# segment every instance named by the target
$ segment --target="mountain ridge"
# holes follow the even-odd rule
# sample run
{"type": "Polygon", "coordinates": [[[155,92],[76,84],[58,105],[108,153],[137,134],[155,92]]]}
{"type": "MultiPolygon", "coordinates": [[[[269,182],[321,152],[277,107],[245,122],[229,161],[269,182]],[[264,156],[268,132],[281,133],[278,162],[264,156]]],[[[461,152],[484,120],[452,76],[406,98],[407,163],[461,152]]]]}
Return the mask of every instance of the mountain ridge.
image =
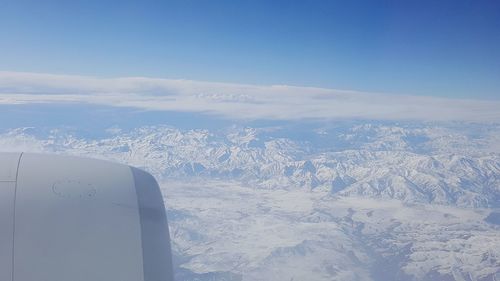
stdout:
{"type": "Polygon", "coordinates": [[[29,128],[20,128],[8,131],[0,135],[0,143],[5,147],[17,147],[34,150],[73,154],[108,159],[141,167],[151,172],[161,180],[171,178],[198,178],[235,180],[252,187],[268,189],[299,189],[326,192],[336,196],[362,196],[376,198],[396,199],[411,203],[430,203],[470,207],[500,207],[500,154],[496,149],[496,140],[500,139],[500,128],[493,124],[489,130],[481,129],[479,134],[475,128],[465,130],[442,127],[432,127],[420,126],[406,127],[394,125],[364,124],[338,129],[314,129],[314,139],[326,137],[319,146],[317,140],[304,139],[300,140],[276,136],[277,128],[261,128],[237,127],[216,131],[202,129],[182,130],[166,126],[154,126],[142,127],[126,132],[120,131],[102,139],[84,139],[62,130],[52,130],[43,135],[29,128]]]}

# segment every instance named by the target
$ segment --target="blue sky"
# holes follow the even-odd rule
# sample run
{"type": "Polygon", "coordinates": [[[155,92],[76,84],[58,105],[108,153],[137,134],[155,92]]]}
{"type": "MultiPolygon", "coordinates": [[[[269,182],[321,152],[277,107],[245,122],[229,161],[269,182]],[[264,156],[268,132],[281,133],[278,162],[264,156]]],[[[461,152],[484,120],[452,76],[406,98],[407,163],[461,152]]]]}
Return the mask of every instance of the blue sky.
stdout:
{"type": "Polygon", "coordinates": [[[112,77],[139,76],[266,85],[280,84],[399,94],[425,95],[458,98],[500,99],[500,5],[498,1],[217,1],[92,1],[47,1],[2,0],[0,4],[0,70],[112,77]]]}

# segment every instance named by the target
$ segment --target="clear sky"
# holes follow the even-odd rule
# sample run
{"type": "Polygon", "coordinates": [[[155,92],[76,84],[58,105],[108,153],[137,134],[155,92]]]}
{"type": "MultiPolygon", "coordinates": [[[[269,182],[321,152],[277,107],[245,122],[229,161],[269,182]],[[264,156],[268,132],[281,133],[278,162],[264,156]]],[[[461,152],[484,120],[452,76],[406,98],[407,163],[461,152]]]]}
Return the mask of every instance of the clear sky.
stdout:
{"type": "Polygon", "coordinates": [[[196,1],[190,0],[172,1],[38,0],[0,0],[0,71],[19,71],[64,74],[76,74],[103,77],[140,76],[256,84],[283,84],[376,92],[466,98],[500,99],[500,1],[492,1],[284,1],[234,1],[196,1]]]}

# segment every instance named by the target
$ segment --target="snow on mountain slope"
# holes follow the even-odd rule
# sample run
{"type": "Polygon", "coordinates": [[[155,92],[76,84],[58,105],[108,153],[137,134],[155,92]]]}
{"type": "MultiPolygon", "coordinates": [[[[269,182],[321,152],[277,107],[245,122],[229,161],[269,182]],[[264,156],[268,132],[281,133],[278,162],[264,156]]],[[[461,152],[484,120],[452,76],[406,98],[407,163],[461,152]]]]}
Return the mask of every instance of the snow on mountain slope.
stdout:
{"type": "Polygon", "coordinates": [[[472,207],[500,207],[500,154],[499,149],[500,129],[497,125],[483,126],[443,126],[363,124],[348,127],[336,128],[322,128],[312,137],[301,139],[280,136],[280,128],[231,128],[219,131],[197,130],[183,130],[162,126],[141,128],[100,139],[86,139],[56,130],[41,135],[31,129],[15,129],[0,135],[0,143],[5,149],[61,152],[109,159],[145,168],[159,178],[199,178],[236,180],[250,186],[271,189],[299,189],[325,191],[342,196],[359,196],[396,199],[408,202],[433,203],[472,207]]]}
{"type": "Polygon", "coordinates": [[[168,204],[168,213],[178,275],[179,280],[415,280],[497,280],[500,276],[500,226],[484,221],[491,211],[484,209],[468,209],[424,204],[408,205],[396,200],[371,199],[355,197],[335,197],[315,192],[252,189],[244,188],[233,182],[186,182],[166,181],[161,184],[168,204]]]}

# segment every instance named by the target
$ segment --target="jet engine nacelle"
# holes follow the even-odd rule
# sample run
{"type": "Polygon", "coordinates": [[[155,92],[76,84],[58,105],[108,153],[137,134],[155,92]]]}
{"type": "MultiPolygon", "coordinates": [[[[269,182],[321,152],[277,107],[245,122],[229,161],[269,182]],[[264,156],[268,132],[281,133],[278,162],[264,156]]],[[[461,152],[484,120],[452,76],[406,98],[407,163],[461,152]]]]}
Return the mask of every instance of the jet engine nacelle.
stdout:
{"type": "Polygon", "coordinates": [[[173,277],[170,243],[167,220],[161,193],[157,183],[150,174],[135,168],[105,161],[82,158],[24,153],[0,153],[0,280],[13,281],[172,281],[173,277]]]}

